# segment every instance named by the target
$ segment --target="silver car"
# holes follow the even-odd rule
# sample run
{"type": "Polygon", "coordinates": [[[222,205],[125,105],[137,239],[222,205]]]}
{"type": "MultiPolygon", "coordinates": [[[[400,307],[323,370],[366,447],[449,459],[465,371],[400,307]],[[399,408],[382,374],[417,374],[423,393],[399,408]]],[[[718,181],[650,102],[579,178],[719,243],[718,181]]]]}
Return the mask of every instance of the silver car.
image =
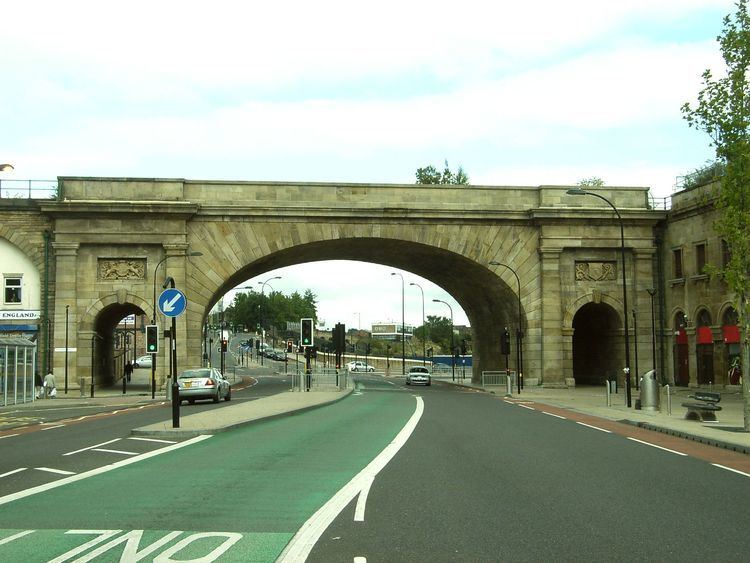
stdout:
{"type": "Polygon", "coordinates": [[[431,386],[431,377],[429,369],[423,366],[410,367],[406,377],[406,385],[422,385],[431,386]]]}
{"type": "Polygon", "coordinates": [[[229,382],[217,368],[196,368],[182,371],[178,376],[177,380],[180,402],[186,400],[191,404],[200,399],[212,399],[214,403],[218,403],[222,398],[228,402],[231,398],[231,386],[229,382]]]}

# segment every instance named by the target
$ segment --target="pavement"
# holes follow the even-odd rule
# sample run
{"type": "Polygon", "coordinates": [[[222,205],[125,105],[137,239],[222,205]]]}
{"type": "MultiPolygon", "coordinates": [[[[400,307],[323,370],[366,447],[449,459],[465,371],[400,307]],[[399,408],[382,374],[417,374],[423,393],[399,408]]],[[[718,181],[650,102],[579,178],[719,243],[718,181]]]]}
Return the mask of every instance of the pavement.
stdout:
{"type": "MultiPolygon", "coordinates": [[[[743,430],[743,402],[740,388],[671,388],[671,412],[669,412],[666,388],[661,388],[660,410],[639,410],[634,408],[640,391],[632,390],[632,408],[626,407],[624,389],[613,395],[608,407],[605,387],[579,387],[561,389],[538,386],[525,386],[519,394],[514,387],[510,400],[546,404],[598,417],[694,440],[750,455],[750,433],[743,430]],[[722,410],[717,412],[717,422],[703,422],[686,419],[682,402],[694,402],[689,396],[697,391],[711,391],[720,393],[722,410]]],[[[182,438],[225,431],[242,425],[325,406],[347,397],[354,390],[349,389],[342,391],[283,392],[276,395],[250,400],[239,400],[222,408],[209,410],[180,417],[180,428],[173,428],[171,420],[134,429],[132,434],[142,436],[182,438]]],[[[95,398],[81,397],[78,390],[72,390],[66,395],[61,392],[56,399],[43,399],[31,403],[0,408],[0,412],[54,402],[70,405],[76,404],[118,406],[125,407],[167,401],[165,394],[157,394],[153,400],[147,385],[131,384],[124,395],[120,389],[97,390],[95,398]]],[[[467,379],[453,379],[449,378],[432,378],[435,383],[449,384],[504,396],[507,389],[498,387],[483,388],[467,379]]]]}

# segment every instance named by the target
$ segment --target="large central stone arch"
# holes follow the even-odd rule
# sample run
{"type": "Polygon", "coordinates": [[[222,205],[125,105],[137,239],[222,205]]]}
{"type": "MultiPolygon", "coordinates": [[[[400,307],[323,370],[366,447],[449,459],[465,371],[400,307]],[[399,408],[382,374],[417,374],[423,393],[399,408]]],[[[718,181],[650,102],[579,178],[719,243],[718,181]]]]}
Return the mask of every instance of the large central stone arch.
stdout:
{"type": "MultiPolygon", "coordinates": [[[[504,365],[500,350],[500,334],[504,326],[517,326],[518,298],[515,278],[504,267],[495,272],[489,263],[493,259],[507,263],[527,279],[537,280],[539,263],[534,254],[527,251],[536,235],[533,229],[516,226],[496,226],[477,231],[464,231],[460,226],[445,225],[440,229],[423,230],[408,224],[386,225],[367,230],[357,225],[327,225],[312,223],[285,228],[281,225],[234,223],[227,225],[199,221],[190,225],[187,238],[190,249],[202,252],[203,256],[192,259],[193,267],[189,276],[194,280],[196,292],[206,289],[212,295],[203,305],[204,314],[191,320],[187,327],[190,350],[199,350],[201,327],[207,313],[223,294],[247,279],[281,267],[323,260],[355,260],[376,263],[409,271],[441,286],[455,298],[467,314],[473,333],[473,375],[478,380],[482,370],[498,370],[504,365]],[[213,244],[222,238],[226,240],[254,240],[257,244],[213,244]],[[497,248],[484,242],[493,239],[499,242],[497,248]],[[472,254],[481,258],[468,258],[472,254]]],[[[525,303],[538,304],[538,286],[529,283],[521,300],[523,324],[533,334],[539,331],[532,311],[527,312],[525,303]]],[[[533,373],[539,366],[538,347],[527,346],[524,363],[533,373]]],[[[331,275],[345,275],[342,271],[331,275]]]]}

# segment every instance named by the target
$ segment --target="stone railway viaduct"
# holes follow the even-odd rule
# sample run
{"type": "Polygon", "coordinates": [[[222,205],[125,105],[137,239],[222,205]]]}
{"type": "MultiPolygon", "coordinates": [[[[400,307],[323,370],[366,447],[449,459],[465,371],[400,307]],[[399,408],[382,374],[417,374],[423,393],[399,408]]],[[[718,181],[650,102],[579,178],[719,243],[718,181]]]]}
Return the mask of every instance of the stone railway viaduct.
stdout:
{"type": "MultiPolygon", "coordinates": [[[[549,385],[561,385],[574,376],[582,381],[621,373],[624,357],[619,223],[611,208],[597,198],[566,195],[567,186],[506,187],[490,186],[441,186],[316,183],[225,182],[160,179],[60,177],[55,200],[0,200],[0,236],[16,246],[38,267],[43,283],[41,345],[50,350],[64,348],[66,308],[69,315],[69,368],[74,389],[79,379],[93,373],[97,385],[111,382],[112,331],[126,314],[142,313],[152,317],[154,286],[158,292],[167,274],[188,297],[188,310],[177,319],[178,366],[200,365],[203,324],[213,305],[229,290],[249,278],[280,267],[320,260],[359,260],[404,269],[439,284],[459,302],[468,316],[473,331],[474,381],[486,370],[505,369],[499,339],[503,327],[517,326],[518,297],[516,277],[507,268],[489,265],[492,260],[510,265],[520,277],[525,377],[549,385]],[[154,267],[168,257],[156,274],[154,267]],[[187,256],[197,250],[202,256],[187,256]]],[[[666,212],[650,209],[646,187],[607,187],[596,189],[619,209],[624,222],[629,306],[648,313],[651,306],[646,288],[656,287],[657,229],[666,212]]],[[[639,339],[642,365],[652,365],[650,325],[644,320],[637,336],[631,327],[631,343],[639,339]]],[[[52,351],[50,363],[58,375],[63,372],[64,353],[52,351]]],[[[165,366],[163,353],[157,365],[165,366]]],[[[158,325],[167,325],[159,314],[158,325]]]]}

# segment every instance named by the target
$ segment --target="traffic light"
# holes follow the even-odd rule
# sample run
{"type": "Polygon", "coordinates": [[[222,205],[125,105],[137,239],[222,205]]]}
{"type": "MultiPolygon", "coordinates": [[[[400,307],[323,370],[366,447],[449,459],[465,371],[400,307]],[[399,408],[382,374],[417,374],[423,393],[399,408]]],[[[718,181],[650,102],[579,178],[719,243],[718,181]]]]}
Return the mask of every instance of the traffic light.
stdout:
{"type": "Polygon", "coordinates": [[[467,347],[466,340],[464,339],[462,339],[461,344],[461,355],[465,356],[466,354],[467,356],[467,347]]]}
{"type": "Polygon", "coordinates": [[[313,332],[313,318],[301,318],[301,327],[300,334],[301,332],[300,343],[301,346],[312,346],[314,341],[313,332]]]}
{"type": "Polygon", "coordinates": [[[506,328],[502,336],[501,341],[501,354],[505,355],[509,355],[511,350],[510,343],[510,334],[507,328],[506,328]]]}
{"type": "Polygon", "coordinates": [[[293,342],[292,340],[288,340],[287,342],[287,346],[286,350],[288,354],[289,353],[293,352],[293,342]]]}
{"type": "Polygon", "coordinates": [[[226,339],[222,339],[221,342],[221,352],[226,352],[227,350],[227,341],[226,339]]]}
{"type": "Polygon", "coordinates": [[[159,343],[158,334],[158,325],[146,325],[146,349],[147,353],[152,354],[158,353],[158,347],[159,343]]]}

